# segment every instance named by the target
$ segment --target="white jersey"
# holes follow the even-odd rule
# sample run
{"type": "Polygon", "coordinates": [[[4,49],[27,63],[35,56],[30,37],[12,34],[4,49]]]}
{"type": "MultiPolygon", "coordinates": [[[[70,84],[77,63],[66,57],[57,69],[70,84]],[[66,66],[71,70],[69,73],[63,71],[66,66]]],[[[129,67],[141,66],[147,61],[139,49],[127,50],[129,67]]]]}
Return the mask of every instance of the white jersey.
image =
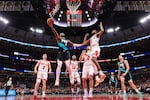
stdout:
{"type": "Polygon", "coordinates": [[[90,46],[92,47],[99,46],[99,42],[100,38],[96,36],[98,35],[96,34],[94,34],[90,39],[90,46]]]}
{"type": "Polygon", "coordinates": [[[87,52],[84,56],[84,66],[88,66],[93,65],[92,56],[93,55],[91,51],[87,52]]]}
{"type": "Polygon", "coordinates": [[[49,62],[45,60],[40,60],[40,62],[39,60],[40,64],[38,68],[38,71],[41,72],[48,72],[49,62]]]}
{"type": "Polygon", "coordinates": [[[78,72],[78,61],[71,61],[70,63],[71,69],[73,72],[78,72]]]}
{"type": "Polygon", "coordinates": [[[12,81],[8,80],[6,85],[9,86],[13,85],[12,84],[12,81]]]}

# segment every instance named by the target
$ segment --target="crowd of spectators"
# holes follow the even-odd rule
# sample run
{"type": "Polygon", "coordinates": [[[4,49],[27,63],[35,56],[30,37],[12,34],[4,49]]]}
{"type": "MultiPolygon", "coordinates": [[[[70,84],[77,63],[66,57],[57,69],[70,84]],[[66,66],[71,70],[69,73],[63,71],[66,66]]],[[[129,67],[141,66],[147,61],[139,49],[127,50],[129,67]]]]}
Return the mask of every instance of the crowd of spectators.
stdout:
{"type": "MultiPolygon", "coordinates": [[[[10,75],[13,77],[13,87],[10,89],[15,89],[17,94],[20,95],[22,95],[33,94],[35,81],[36,81],[36,76],[35,74],[27,73],[21,73],[11,72],[11,73],[15,73],[13,75],[8,72],[4,71],[1,71],[0,74],[0,89],[4,89],[5,88],[4,85],[5,84],[7,80],[10,75]]],[[[69,80],[67,76],[63,75],[61,77],[60,84],[59,88],[54,87],[55,77],[49,77],[48,81],[47,82],[47,93],[50,94],[69,94],[71,93],[69,80]]],[[[150,75],[146,73],[148,73],[149,72],[141,73],[138,72],[133,74],[134,80],[134,81],[139,89],[142,93],[146,93],[150,94],[150,75]]],[[[102,94],[103,93],[109,93],[109,76],[107,75],[108,76],[102,84],[101,84],[96,88],[94,88],[94,93],[102,94]]],[[[131,93],[135,93],[134,92],[130,87],[129,89],[129,85],[127,85],[127,92],[131,93]]],[[[39,92],[40,94],[42,90],[40,86],[39,92]]],[[[83,92],[82,88],[82,84],[81,87],[81,93],[83,92]]]]}

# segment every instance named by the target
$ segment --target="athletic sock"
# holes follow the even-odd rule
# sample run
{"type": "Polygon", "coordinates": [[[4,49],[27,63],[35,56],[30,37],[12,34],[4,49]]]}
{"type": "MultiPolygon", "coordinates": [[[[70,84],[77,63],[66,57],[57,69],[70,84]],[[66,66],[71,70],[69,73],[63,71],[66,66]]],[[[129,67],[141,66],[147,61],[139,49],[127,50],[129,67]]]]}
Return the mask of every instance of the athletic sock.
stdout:
{"type": "Polygon", "coordinates": [[[100,75],[104,75],[103,71],[101,69],[99,72],[100,75]]]}
{"type": "Polygon", "coordinates": [[[45,91],[42,92],[42,97],[45,97],[45,91]]]}

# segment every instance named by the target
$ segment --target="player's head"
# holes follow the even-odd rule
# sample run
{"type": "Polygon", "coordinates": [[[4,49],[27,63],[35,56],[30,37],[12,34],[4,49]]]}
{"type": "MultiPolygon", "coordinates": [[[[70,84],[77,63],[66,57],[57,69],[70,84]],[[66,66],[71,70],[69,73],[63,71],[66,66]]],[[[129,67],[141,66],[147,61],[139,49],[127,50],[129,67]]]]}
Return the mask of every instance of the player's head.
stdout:
{"type": "Polygon", "coordinates": [[[120,61],[124,60],[124,57],[120,54],[118,57],[120,61]]]}
{"type": "Polygon", "coordinates": [[[9,77],[9,80],[12,80],[12,77],[9,77]]]}
{"type": "Polygon", "coordinates": [[[45,52],[42,57],[44,59],[42,60],[47,60],[47,54],[45,52]]]}
{"type": "Polygon", "coordinates": [[[72,60],[76,61],[74,60],[76,60],[76,56],[74,54],[72,57],[72,60]]]}
{"type": "Polygon", "coordinates": [[[111,72],[111,75],[114,75],[114,72],[111,72]]]}
{"type": "Polygon", "coordinates": [[[99,31],[96,30],[92,30],[91,34],[95,34],[99,31]]]}
{"type": "Polygon", "coordinates": [[[91,47],[89,46],[87,46],[86,50],[89,51],[91,50],[91,47]]]}
{"type": "Polygon", "coordinates": [[[63,39],[65,38],[65,34],[64,33],[60,33],[60,38],[63,39]]]}

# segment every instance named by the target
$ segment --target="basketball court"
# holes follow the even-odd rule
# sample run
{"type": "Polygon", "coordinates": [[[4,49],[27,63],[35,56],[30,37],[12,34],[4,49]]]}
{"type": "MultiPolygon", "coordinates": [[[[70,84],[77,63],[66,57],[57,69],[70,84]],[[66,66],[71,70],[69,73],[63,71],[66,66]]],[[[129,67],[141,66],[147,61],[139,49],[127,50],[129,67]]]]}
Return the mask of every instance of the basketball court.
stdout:
{"type": "MultiPolygon", "coordinates": [[[[144,95],[144,96],[140,98],[135,95],[131,95],[126,98],[121,97],[123,96],[115,95],[96,95],[92,98],[85,98],[85,99],[81,96],[77,96],[63,95],[48,95],[46,100],[150,100],[150,97],[148,95],[144,95]]],[[[4,97],[0,97],[0,100],[42,100],[42,98],[40,96],[36,98],[38,99],[34,99],[32,95],[28,96],[12,96],[4,97]]]]}

